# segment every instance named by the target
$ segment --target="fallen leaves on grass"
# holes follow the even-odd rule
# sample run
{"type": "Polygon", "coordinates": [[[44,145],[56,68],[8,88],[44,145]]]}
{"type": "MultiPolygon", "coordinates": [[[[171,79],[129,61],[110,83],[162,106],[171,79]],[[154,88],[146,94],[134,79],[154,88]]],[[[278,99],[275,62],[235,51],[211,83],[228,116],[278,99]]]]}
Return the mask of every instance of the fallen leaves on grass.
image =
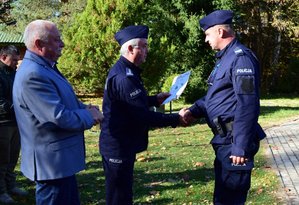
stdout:
{"type": "Polygon", "coordinates": [[[205,164],[206,163],[200,162],[195,162],[194,165],[194,167],[203,167],[205,164]]]}

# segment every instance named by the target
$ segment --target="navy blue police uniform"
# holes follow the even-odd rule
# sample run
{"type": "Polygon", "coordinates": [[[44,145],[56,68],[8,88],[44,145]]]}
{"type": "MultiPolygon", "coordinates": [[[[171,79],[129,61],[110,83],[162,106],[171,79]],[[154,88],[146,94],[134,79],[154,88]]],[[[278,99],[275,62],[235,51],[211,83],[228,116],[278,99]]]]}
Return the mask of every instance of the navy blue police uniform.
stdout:
{"type": "MultiPolygon", "coordinates": [[[[166,114],[155,112],[148,110],[152,106],[159,106],[157,96],[148,96],[147,92],[144,87],[141,77],[141,69],[125,58],[122,55],[110,70],[106,82],[103,101],[103,113],[105,117],[101,124],[100,145],[100,152],[102,156],[105,177],[106,199],[106,204],[133,204],[132,197],[133,171],[136,154],[147,149],[148,143],[148,131],[150,127],[162,127],[169,126],[176,127],[179,123],[179,114],[166,114]]],[[[133,38],[147,38],[148,30],[148,26],[130,26],[118,32],[115,36],[120,45],[133,38]]]]}
{"type": "MultiPolygon", "coordinates": [[[[258,122],[258,118],[260,110],[259,97],[259,86],[260,78],[259,63],[252,51],[243,45],[236,39],[235,39],[223,49],[216,54],[216,64],[208,79],[208,90],[206,96],[198,100],[189,109],[194,117],[205,117],[214,134],[211,143],[214,149],[216,157],[214,162],[215,176],[214,204],[231,205],[244,204],[250,187],[250,180],[254,157],[259,148],[259,141],[266,136],[258,122]],[[230,155],[248,158],[248,161],[242,165],[232,164],[230,155]]],[[[231,24],[233,12],[225,10],[218,10],[208,15],[200,21],[201,27],[205,30],[217,24],[231,24]]]]}

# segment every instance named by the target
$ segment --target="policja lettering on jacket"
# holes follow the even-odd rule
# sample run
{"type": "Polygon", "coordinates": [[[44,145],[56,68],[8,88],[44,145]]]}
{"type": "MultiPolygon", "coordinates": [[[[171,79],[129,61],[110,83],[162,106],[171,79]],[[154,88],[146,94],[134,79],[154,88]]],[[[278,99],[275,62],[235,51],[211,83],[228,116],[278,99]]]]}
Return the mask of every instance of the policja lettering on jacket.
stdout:
{"type": "Polygon", "coordinates": [[[208,81],[209,86],[206,95],[197,100],[184,114],[190,118],[193,117],[197,118],[204,117],[209,125],[213,130],[214,136],[211,141],[215,154],[214,168],[215,174],[215,187],[213,200],[214,204],[230,205],[235,204],[241,205],[245,204],[248,191],[250,187],[251,171],[254,166],[254,157],[259,148],[259,143],[260,139],[264,138],[265,134],[258,123],[258,118],[260,109],[259,98],[260,75],[259,62],[251,50],[242,44],[236,39],[235,34],[231,26],[233,16],[233,12],[228,10],[216,10],[199,21],[201,27],[205,33],[205,42],[209,44],[213,50],[217,50],[216,56],[216,65],[208,81]]]}
{"type": "Polygon", "coordinates": [[[249,68],[250,69],[244,68],[242,69],[237,69],[237,73],[241,73],[252,74],[253,72],[253,70],[249,68]]]}
{"type": "Polygon", "coordinates": [[[137,96],[138,94],[142,92],[141,89],[138,89],[130,93],[130,96],[133,97],[137,96]]]}
{"type": "Polygon", "coordinates": [[[157,95],[153,96],[148,96],[142,82],[140,64],[145,61],[148,52],[147,41],[149,29],[147,26],[140,25],[138,26],[129,26],[119,31],[115,34],[115,38],[122,48],[120,57],[110,70],[107,77],[103,101],[103,112],[105,117],[101,125],[100,144],[100,148],[105,176],[106,204],[124,204],[128,205],[133,204],[133,173],[136,153],[146,150],[148,145],[148,131],[150,127],[162,127],[169,126],[176,127],[180,121],[180,116],[177,114],[166,114],[150,111],[148,107],[155,106],[160,106],[157,95]]]}

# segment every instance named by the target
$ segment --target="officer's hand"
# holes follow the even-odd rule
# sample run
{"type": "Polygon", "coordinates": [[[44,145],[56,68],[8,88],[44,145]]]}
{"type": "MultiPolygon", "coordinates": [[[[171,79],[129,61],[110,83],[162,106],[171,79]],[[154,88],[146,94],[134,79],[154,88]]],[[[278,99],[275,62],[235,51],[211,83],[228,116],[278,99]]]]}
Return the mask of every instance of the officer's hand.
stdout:
{"type": "Polygon", "coordinates": [[[184,121],[187,125],[190,125],[193,121],[194,123],[195,119],[192,114],[188,108],[184,108],[180,110],[179,115],[180,113],[183,117],[184,121]]]}
{"type": "Polygon", "coordinates": [[[180,119],[180,125],[186,127],[184,126],[188,126],[188,122],[186,120],[185,122],[184,115],[187,108],[183,108],[179,111],[180,119]]]}
{"type": "Polygon", "coordinates": [[[100,110],[98,105],[89,104],[88,106],[87,104],[87,108],[94,108],[98,110],[100,110]]]}
{"type": "Polygon", "coordinates": [[[92,107],[88,106],[86,109],[90,112],[92,116],[94,121],[94,125],[99,124],[104,118],[104,116],[101,111],[97,108],[96,107],[92,107]]]}
{"type": "Polygon", "coordinates": [[[157,99],[160,106],[171,94],[167,92],[163,92],[158,94],[157,95],[157,99]]]}
{"type": "Polygon", "coordinates": [[[230,160],[231,159],[233,164],[244,164],[248,159],[247,158],[238,156],[232,156],[234,155],[230,156],[230,160]]]}
{"type": "Polygon", "coordinates": [[[189,125],[185,122],[187,121],[184,121],[184,118],[182,114],[180,112],[179,115],[179,125],[185,127],[189,125]]]}

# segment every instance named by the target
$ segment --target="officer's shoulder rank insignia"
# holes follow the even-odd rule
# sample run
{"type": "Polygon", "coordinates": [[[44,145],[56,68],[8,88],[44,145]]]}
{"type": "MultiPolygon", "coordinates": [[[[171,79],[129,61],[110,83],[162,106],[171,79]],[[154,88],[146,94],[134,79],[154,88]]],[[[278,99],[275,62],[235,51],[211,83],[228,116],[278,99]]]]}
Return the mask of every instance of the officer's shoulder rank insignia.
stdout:
{"type": "Polygon", "coordinates": [[[234,53],[238,56],[240,56],[244,54],[244,52],[241,48],[237,47],[234,49],[234,53]]]}
{"type": "Polygon", "coordinates": [[[134,75],[131,69],[130,68],[126,68],[126,76],[133,76],[134,75]]]}

